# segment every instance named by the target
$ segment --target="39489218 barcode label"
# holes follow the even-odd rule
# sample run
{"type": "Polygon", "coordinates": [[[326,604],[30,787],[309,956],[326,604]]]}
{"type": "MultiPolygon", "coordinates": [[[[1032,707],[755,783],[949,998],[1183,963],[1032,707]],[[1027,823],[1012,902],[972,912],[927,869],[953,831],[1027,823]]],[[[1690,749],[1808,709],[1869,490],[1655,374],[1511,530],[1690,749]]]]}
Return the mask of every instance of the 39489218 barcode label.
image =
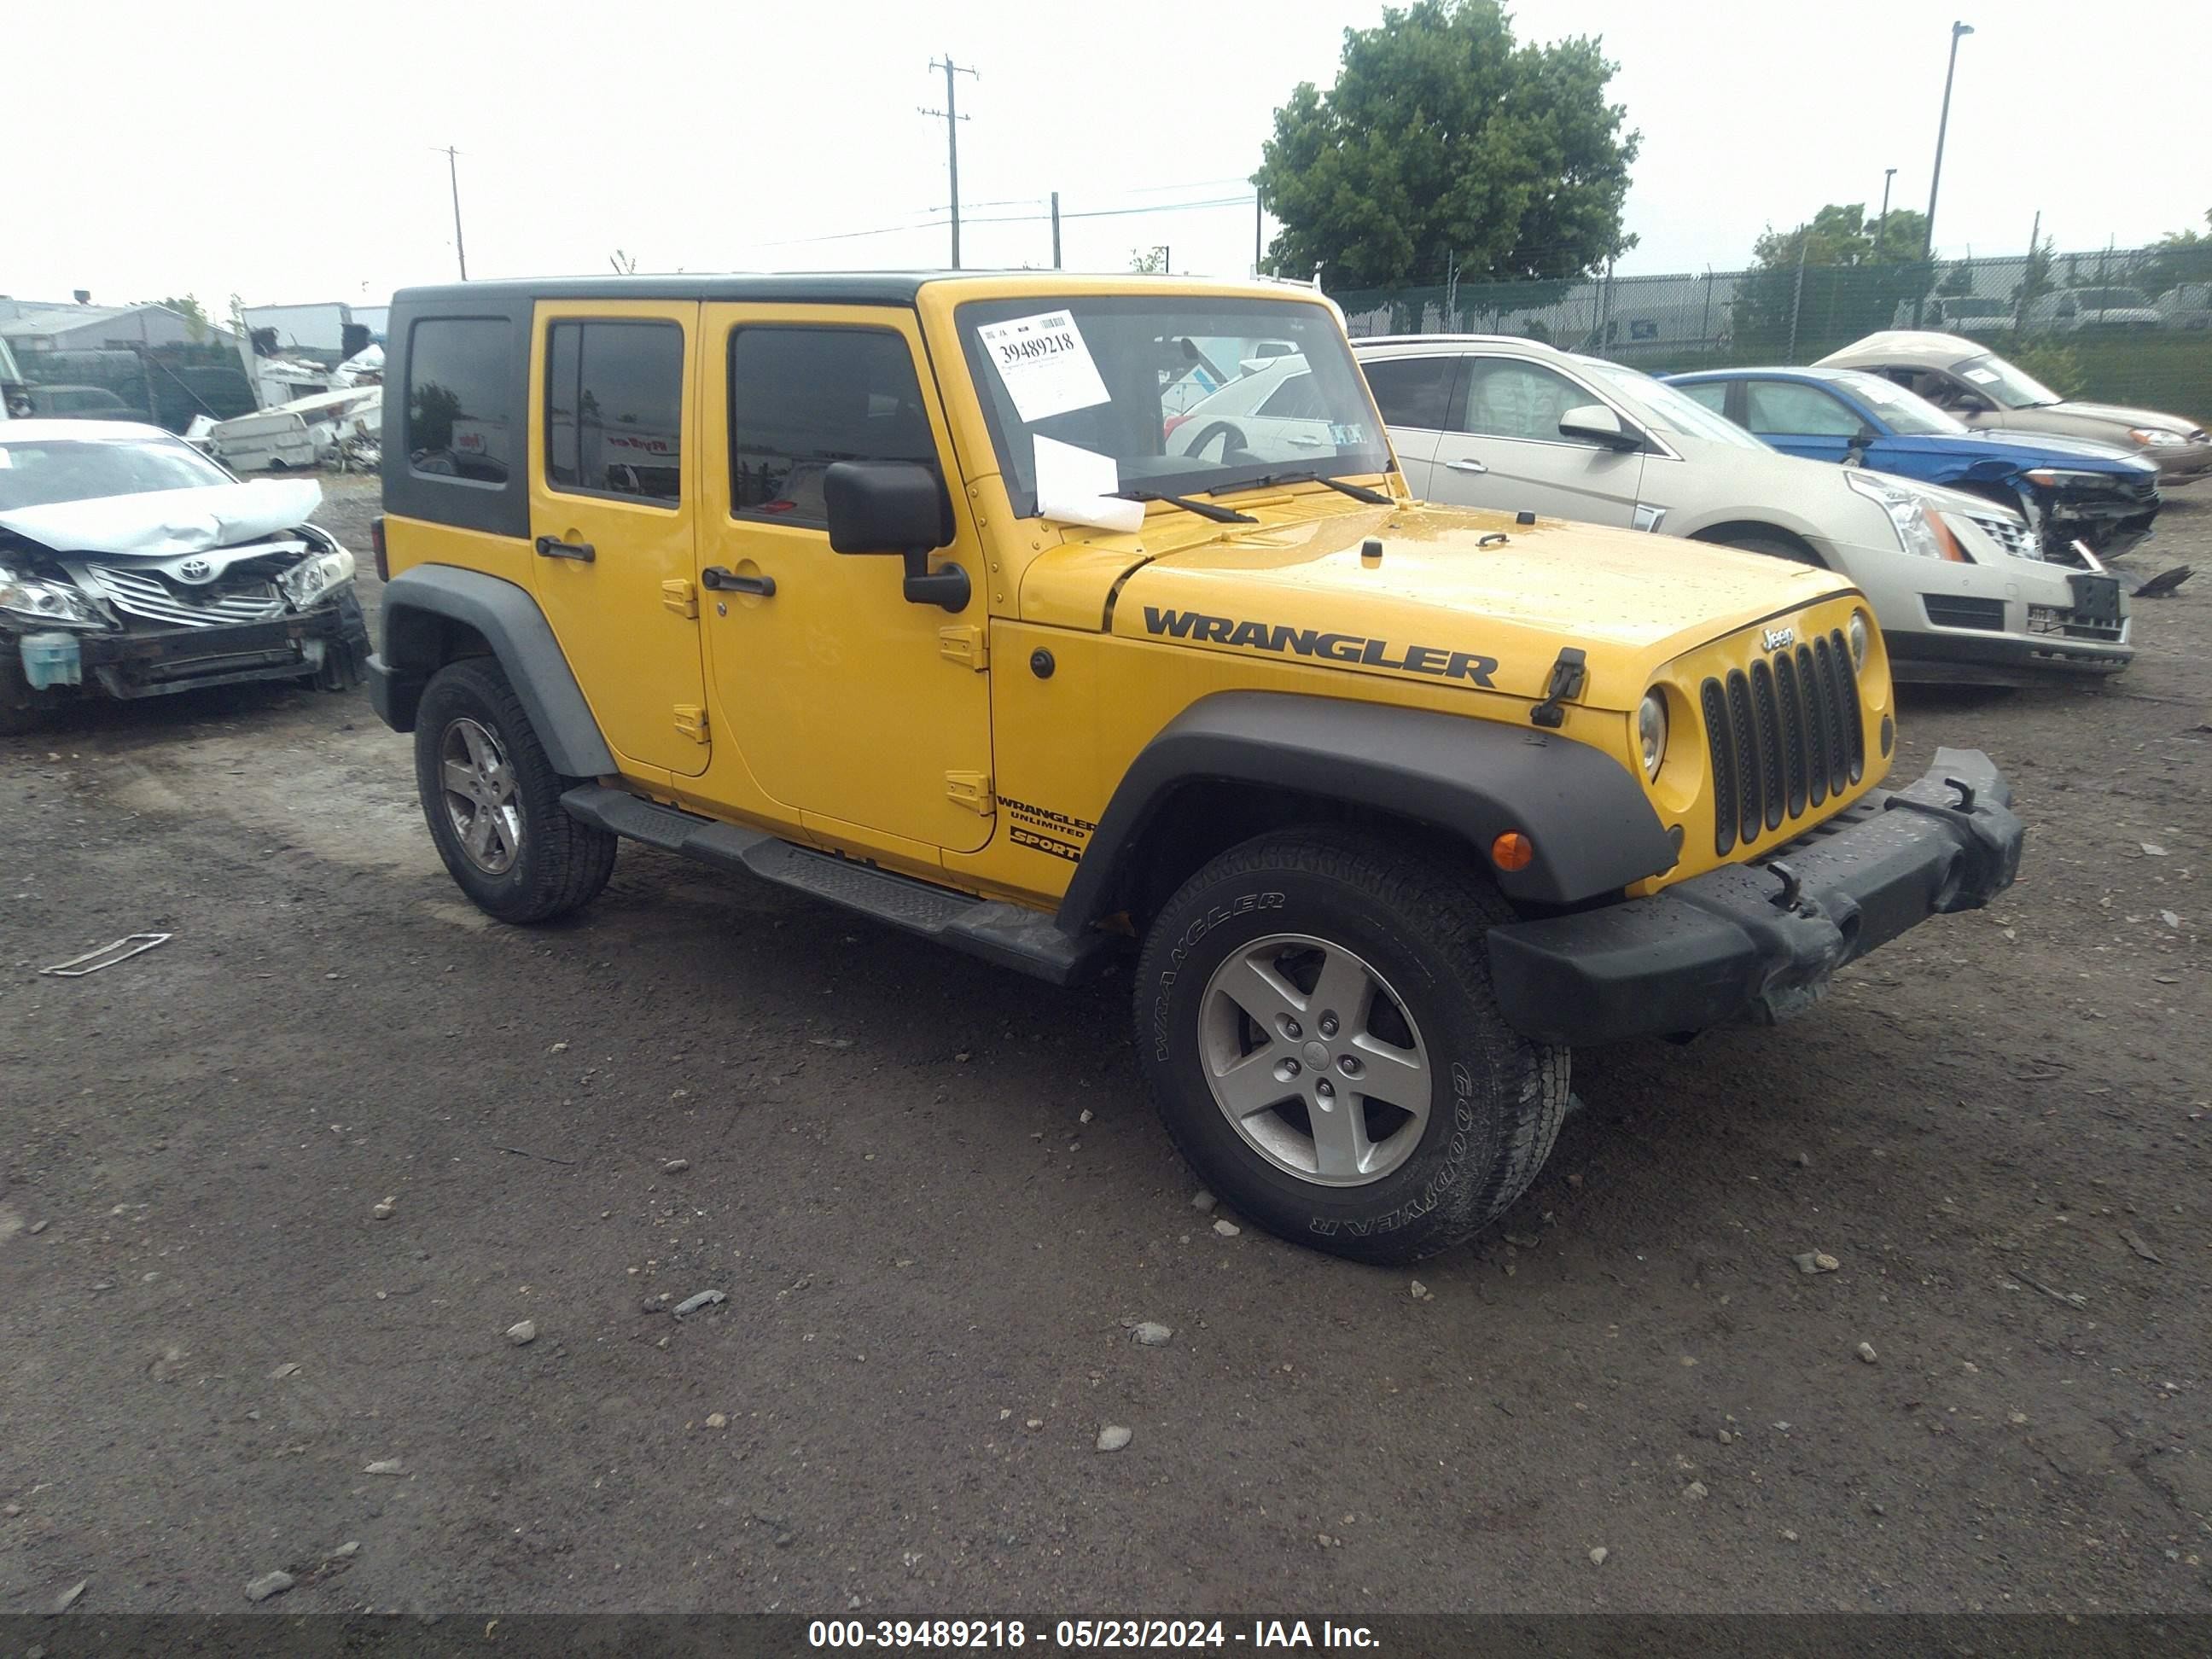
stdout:
{"type": "Polygon", "coordinates": [[[981,325],[976,332],[1024,422],[1032,423],[1055,415],[1108,402],[1109,394],[1079,329],[1070,312],[1064,309],[981,325]]]}

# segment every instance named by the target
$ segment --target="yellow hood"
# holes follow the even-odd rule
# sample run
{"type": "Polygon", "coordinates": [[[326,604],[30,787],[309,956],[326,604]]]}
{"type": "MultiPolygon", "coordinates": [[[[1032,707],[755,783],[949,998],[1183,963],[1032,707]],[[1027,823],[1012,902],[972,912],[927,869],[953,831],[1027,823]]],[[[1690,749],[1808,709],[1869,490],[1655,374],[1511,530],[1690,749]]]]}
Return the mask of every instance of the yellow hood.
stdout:
{"type": "MultiPolygon", "coordinates": [[[[1509,515],[1419,506],[1373,508],[1232,531],[1151,556],[1135,550],[1138,536],[1060,547],[1034,562],[1023,585],[1024,611],[1041,602],[1061,617],[1102,616],[1109,592],[1113,634],[1195,648],[1294,657],[1349,671],[1458,682],[1536,699],[1563,645],[1585,650],[1589,679],[1578,702],[1593,708],[1632,708],[1658,665],[1721,635],[1850,589],[1829,571],[1674,538],[1549,520],[1520,526],[1509,515]],[[1380,560],[1364,559],[1360,548],[1370,538],[1382,544],[1380,560]]],[[[1146,531],[1167,529],[1156,516],[1146,531]]]]}

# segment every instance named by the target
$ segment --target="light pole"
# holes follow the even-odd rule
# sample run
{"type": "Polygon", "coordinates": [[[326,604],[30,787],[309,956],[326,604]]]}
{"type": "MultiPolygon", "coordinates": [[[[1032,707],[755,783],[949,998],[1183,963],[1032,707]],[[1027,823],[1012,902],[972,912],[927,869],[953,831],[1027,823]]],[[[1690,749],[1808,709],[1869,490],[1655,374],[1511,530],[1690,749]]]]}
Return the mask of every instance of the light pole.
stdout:
{"type": "Polygon", "coordinates": [[[1873,259],[1878,263],[1883,247],[1886,222],[1888,211],[1892,182],[1897,169],[1893,167],[1885,169],[1885,184],[1873,255],[1873,259]]]}
{"type": "Polygon", "coordinates": [[[1974,32],[1973,27],[1962,21],[1954,21],[1951,31],[1950,50],[1934,162],[1923,245],[1923,258],[1933,260],[1933,234],[1949,109],[1960,39],[1974,32]]]}

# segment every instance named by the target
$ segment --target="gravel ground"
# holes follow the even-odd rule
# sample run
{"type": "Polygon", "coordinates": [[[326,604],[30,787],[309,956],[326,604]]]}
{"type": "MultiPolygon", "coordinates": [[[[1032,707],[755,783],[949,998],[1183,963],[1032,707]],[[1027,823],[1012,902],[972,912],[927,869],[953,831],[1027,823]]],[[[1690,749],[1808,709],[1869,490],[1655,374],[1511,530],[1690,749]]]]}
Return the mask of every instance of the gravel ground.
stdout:
{"type": "MultiPolygon", "coordinates": [[[[254,690],[99,711],[0,753],[0,1612],[44,1612],[82,1579],[81,1610],[228,1610],[280,1571],[279,1609],[741,1609],[869,1613],[1772,1609],[2212,1610],[2207,1177],[2212,1171],[2212,910],[2197,898],[2212,823],[2212,485],[2176,500],[2136,574],[2188,558],[2204,572],[2175,599],[2141,605],[2136,666],[2105,689],[1914,700],[1899,770],[1917,775],[1940,742],[1986,747],[2011,774],[2033,831],[2021,884],[1991,911],[1936,921],[1863,964],[1805,1021],[1577,1056],[1578,1114],[1533,1192],[1477,1247],[1408,1273],[1362,1269],[1212,1223],[1139,1091],[1125,1044],[1127,980],[1058,992],[782,894],[629,848],[607,896],[569,924],[514,932],[467,908],[437,866],[415,805],[408,751],[358,697],[254,690]],[[87,980],[37,978],[35,968],[137,929],[173,930],[167,946],[87,980]]],[[[362,549],[374,486],[333,479],[327,522],[362,549]]]]}

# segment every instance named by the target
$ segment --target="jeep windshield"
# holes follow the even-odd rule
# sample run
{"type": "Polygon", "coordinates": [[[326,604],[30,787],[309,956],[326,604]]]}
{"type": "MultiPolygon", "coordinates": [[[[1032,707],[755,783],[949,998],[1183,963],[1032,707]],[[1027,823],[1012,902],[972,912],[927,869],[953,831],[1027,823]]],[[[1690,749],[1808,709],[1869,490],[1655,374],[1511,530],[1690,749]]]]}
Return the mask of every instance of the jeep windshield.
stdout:
{"type": "Polygon", "coordinates": [[[185,445],[174,440],[42,438],[11,441],[0,428],[0,512],[83,500],[232,483],[231,476],[185,445]]]}
{"type": "Polygon", "coordinates": [[[1104,494],[1149,497],[1231,492],[1292,471],[1322,478],[1383,473],[1393,465],[1379,418],[1333,313],[1314,301],[1224,298],[1170,291],[1155,295],[1036,297],[970,302],[957,308],[957,325],[1017,515],[1037,514],[1037,441],[1088,453],[1074,459],[1104,494]]]}

